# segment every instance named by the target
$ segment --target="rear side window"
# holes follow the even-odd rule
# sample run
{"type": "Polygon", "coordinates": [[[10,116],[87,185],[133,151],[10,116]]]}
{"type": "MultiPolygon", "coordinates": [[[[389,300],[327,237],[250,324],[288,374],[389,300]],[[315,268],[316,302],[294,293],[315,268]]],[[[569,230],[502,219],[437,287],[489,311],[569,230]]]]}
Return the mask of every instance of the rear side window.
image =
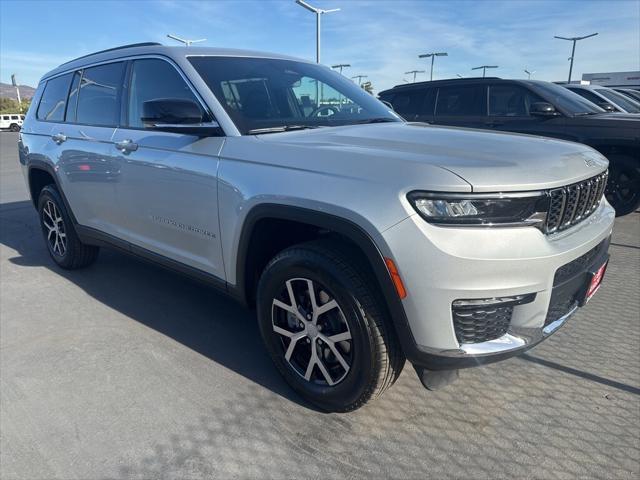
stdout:
{"type": "Polygon", "coordinates": [[[61,122],[64,120],[66,101],[72,74],[66,74],[47,81],[36,115],[37,119],[46,121],[61,122]]]}
{"type": "Polygon", "coordinates": [[[11,118],[11,120],[19,120],[19,117],[16,115],[12,115],[11,118]]]}
{"type": "Polygon", "coordinates": [[[187,84],[175,68],[166,61],[157,59],[144,59],[135,61],[132,68],[128,109],[128,125],[135,128],[145,128],[142,121],[144,102],[156,99],[174,99],[191,100],[199,104],[195,96],[187,84]]]}
{"type": "Polygon", "coordinates": [[[438,92],[436,110],[436,116],[477,116],[484,115],[483,98],[484,86],[478,85],[467,85],[463,86],[441,87],[438,92]]]}
{"type": "Polygon", "coordinates": [[[118,62],[85,69],[81,78],[76,115],[76,123],[99,126],[118,126],[120,113],[120,98],[122,90],[124,67],[124,63],[118,62]]]}
{"type": "Polygon", "coordinates": [[[532,103],[544,101],[539,96],[522,87],[515,85],[508,84],[506,85],[493,85],[489,87],[489,115],[494,116],[529,116],[530,108],[532,103]]]}

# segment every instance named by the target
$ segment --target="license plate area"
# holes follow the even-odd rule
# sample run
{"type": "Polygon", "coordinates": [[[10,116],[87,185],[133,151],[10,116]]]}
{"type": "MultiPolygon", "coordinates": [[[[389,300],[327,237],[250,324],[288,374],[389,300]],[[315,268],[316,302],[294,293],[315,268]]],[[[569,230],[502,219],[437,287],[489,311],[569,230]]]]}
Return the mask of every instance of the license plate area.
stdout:
{"type": "Polygon", "coordinates": [[[580,301],[581,306],[585,304],[593,297],[600,287],[604,278],[605,273],[608,265],[608,258],[604,263],[593,272],[589,272],[587,276],[588,278],[584,291],[584,295],[581,302],[580,301]]]}

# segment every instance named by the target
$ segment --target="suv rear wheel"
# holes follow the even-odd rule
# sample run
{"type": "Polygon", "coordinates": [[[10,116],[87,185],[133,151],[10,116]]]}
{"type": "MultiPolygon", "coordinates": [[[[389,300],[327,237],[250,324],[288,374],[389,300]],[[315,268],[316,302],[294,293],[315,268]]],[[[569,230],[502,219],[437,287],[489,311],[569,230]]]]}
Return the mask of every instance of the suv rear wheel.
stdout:
{"type": "Polygon", "coordinates": [[[289,248],[278,254],[267,266],[259,282],[257,298],[258,317],[261,334],[269,352],[278,369],[288,383],[307,400],[324,410],[345,412],[356,409],[382,394],[398,377],[405,362],[394,333],[384,314],[371,280],[338,242],[316,241],[289,248]]]}
{"type": "Polygon", "coordinates": [[[633,212],[640,207],[640,167],[633,158],[622,155],[609,155],[608,158],[610,162],[609,174],[609,178],[607,187],[606,198],[616,211],[616,216],[622,216],[633,212]]]}
{"type": "Polygon", "coordinates": [[[54,185],[46,185],[39,194],[38,211],[45,241],[52,259],[61,267],[67,269],[78,269],[89,265],[95,261],[99,251],[99,247],[82,244],[74,229],[69,215],[59,193],[54,185]]]}

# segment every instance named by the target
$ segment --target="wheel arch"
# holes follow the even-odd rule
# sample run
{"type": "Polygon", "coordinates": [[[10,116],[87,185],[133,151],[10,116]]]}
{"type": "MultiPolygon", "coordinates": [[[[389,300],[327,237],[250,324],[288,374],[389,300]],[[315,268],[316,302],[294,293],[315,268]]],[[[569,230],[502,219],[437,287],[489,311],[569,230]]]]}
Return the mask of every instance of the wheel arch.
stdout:
{"type": "Polygon", "coordinates": [[[290,222],[308,229],[321,235],[336,235],[347,240],[356,247],[366,262],[384,300],[385,307],[400,341],[406,356],[410,361],[412,352],[418,353],[401,300],[398,295],[386,265],[384,255],[370,234],[362,227],[351,220],[335,215],[301,207],[277,204],[262,204],[254,206],[247,214],[243,224],[237,251],[236,264],[236,285],[228,287],[233,295],[247,305],[252,306],[255,300],[254,281],[250,276],[252,257],[252,245],[255,245],[261,233],[260,227],[261,221],[290,222]]]}
{"type": "Polygon", "coordinates": [[[39,195],[41,191],[46,185],[53,184],[56,188],[62,198],[68,213],[74,225],[78,224],[72,210],[61,186],[59,180],[53,167],[44,161],[33,160],[29,163],[28,170],[28,182],[30,194],[34,207],[37,208],[39,195]]]}

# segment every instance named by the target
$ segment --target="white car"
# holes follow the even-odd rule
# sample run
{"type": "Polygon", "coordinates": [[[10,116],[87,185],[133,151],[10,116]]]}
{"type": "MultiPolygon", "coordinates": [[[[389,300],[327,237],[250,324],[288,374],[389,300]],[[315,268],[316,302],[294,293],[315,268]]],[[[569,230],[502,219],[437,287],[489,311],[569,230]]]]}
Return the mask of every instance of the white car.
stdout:
{"type": "Polygon", "coordinates": [[[24,115],[16,114],[2,114],[0,117],[0,129],[7,129],[14,132],[18,132],[22,128],[24,117],[24,115]]]}

